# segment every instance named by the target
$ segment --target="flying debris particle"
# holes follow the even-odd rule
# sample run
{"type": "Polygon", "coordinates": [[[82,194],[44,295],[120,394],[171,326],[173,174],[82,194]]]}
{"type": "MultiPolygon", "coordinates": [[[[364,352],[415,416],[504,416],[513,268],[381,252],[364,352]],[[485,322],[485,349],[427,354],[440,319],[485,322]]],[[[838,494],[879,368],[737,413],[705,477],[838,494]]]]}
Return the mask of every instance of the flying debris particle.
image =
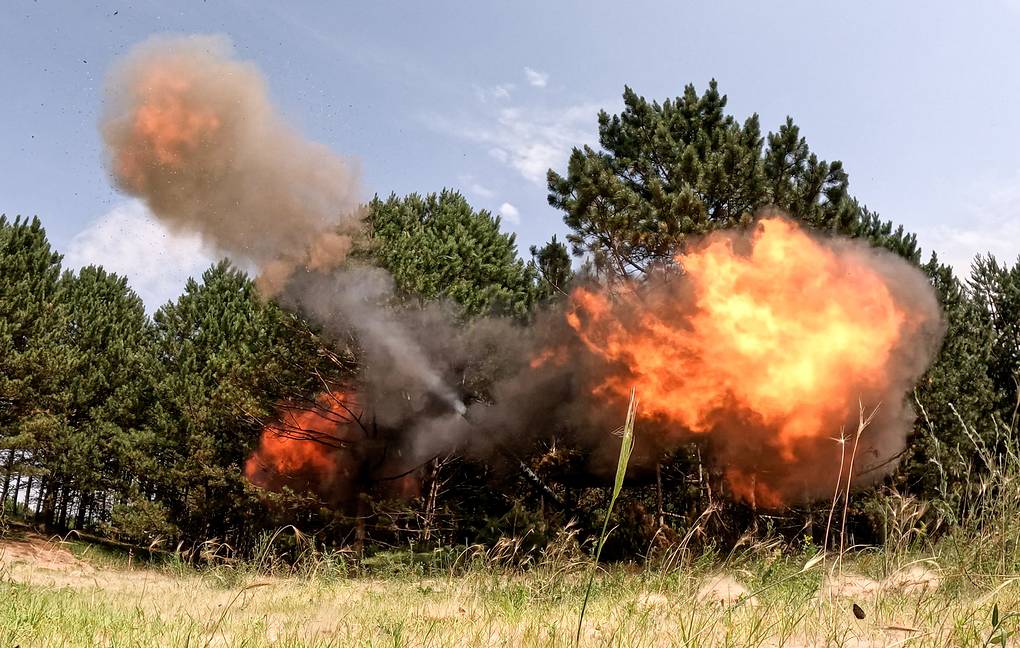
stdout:
{"type": "Polygon", "coordinates": [[[852,606],[853,613],[856,618],[860,620],[866,619],[866,614],[862,607],[855,603],[852,606]]]}

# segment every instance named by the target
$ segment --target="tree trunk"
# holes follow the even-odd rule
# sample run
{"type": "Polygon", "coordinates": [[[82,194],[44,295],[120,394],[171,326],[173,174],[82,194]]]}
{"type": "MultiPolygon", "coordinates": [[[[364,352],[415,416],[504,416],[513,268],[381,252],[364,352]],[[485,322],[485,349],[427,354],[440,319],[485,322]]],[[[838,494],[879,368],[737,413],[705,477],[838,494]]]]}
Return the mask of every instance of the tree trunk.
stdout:
{"type": "Polygon", "coordinates": [[[73,493],[69,488],[65,487],[63,490],[63,496],[61,500],[60,512],[58,522],[59,529],[68,529],[67,522],[70,501],[73,497],[73,493]]]}
{"type": "Polygon", "coordinates": [[[84,529],[90,504],[91,494],[90,492],[84,492],[80,495],[75,524],[75,528],[79,530],[84,529]]]}
{"type": "Polygon", "coordinates": [[[16,512],[21,487],[22,475],[18,473],[15,479],[15,484],[13,489],[12,500],[12,510],[16,512]]]}
{"type": "Polygon", "coordinates": [[[42,523],[47,528],[53,528],[56,514],[57,498],[59,488],[52,477],[48,480],[45,496],[42,505],[42,523]]]}
{"type": "Polygon", "coordinates": [[[48,489],[48,480],[42,479],[40,481],[39,495],[36,502],[35,517],[38,519],[41,513],[44,501],[44,497],[48,489]]]}
{"type": "Polygon", "coordinates": [[[30,504],[31,492],[33,484],[33,478],[30,474],[27,479],[24,506],[26,519],[30,513],[30,504]]]}
{"type": "Polygon", "coordinates": [[[432,530],[436,515],[440,485],[440,471],[442,467],[442,459],[436,458],[432,463],[433,471],[432,469],[431,481],[425,503],[425,509],[423,519],[422,538],[425,543],[430,542],[432,530]]]}
{"type": "Polygon", "coordinates": [[[357,503],[355,525],[355,538],[354,549],[357,555],[363,555],[366,537],[366,521],[370,510],[367,493],[359,493],[357,497],[357,503]]]}
{"type": "Polygon", "coordinates": [[[657,506],[657,518],[658,526],[661,530],[665,525],[664,520],[663,491],[662,486],[661,463],[656,463],[656,484],[657,506]]]}
{"type": "Polygon", "coordinates": [[[10,481],[13,468],[15,450],[11,449],[7,451],[2,489],[2,495],[0,495],[0,506],[5,505],[9,492],[10,481]]]}

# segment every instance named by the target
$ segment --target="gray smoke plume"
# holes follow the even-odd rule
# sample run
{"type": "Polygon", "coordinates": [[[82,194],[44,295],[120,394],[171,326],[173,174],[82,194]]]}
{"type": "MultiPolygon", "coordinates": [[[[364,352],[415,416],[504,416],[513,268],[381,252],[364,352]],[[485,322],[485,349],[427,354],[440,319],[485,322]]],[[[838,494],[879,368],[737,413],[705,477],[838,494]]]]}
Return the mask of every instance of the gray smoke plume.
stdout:
{"type": "MultiPolygon", "coordinates": [[[[118,187],[143,199],[154,215],[172,229],[195,233],[238,265],[257,268],[259,290],[314,320],[338,340],[354,336],[360,349],[359,399],[372,407],[378,425],[409,428],[436,415],[463,414],[466,408],[448,381],[456,373],[440,354],[437,340],[455,340],[454,317],[439,305],[412,314],[393,310],[393,280],[383,268],[343,265],[362,225],[357,163],[306,139],[283,121],[270,101],[263,77],[253,65],[236,59],[229,41],[221,36],[154,37],[132,49],[110,72],[101,127],[109,168],[118,187]],[[432,331],[432,340],[422,340],[423,331],[432,331]]],[[[450,346],[448,358],[461,357],[450,346]]]]}
{"type": "Polygon", "coordinates": [[[138,45],[109,72],[101,130],[111,172],[119,188],[144,200],[154,215],[172,229],[196,233],[238,263],[258,266],[260,286],[268,295],[277,293],[297,268],[326,271],[342,263],[351,246],[350,232],[356,227],[360,193],[357,164],[305,138],[284,122],[269,99],[264,79],[254,65],[235,59],[230,42],[222,36],[159,36],[138,45]]]}

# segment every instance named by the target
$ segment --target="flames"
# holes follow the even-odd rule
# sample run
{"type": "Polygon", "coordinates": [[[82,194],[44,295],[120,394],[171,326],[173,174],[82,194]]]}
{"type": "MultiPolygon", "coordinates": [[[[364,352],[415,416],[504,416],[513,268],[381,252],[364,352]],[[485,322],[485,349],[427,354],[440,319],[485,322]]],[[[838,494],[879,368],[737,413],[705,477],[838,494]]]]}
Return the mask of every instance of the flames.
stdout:
{"type": "Polygon", "coordinates": [[[683,274],[656,274],[614,292],[586,286],[572,291],[563,319],[539,319],[520,374],[497,386],[492,405],[475,404],[471,423],[446,412],[431,428],[406,418],[397,451],[389,454],[357,424],[361,409],[351,392],[324,394],[313,408],[282,407],[279,421],[264,429],[261,446],[245,467],[251,482],[277,491],[284,486],[325,494],[349,492],[378,480],[380,493],[394,492],[391,477],[405,475],[408,485],[416,486],[414,468],[437,448],[447,452],[456,440],[487,431],[508,438],[549,419],[579,431],[578,441],[606,451],[613,437],[599,432],[617,425],[633,387],[641,398],[638,444],[648,443],[635,461],[640,464],[696,438],[709,450],[704,455],[727,484],[727,495],[767,508],[829,495],[851,469],[858,487],[887,475],[911,428],[914,415],[904,397],[928,365],[938,345],[943,327],[939,307],[925,276],[902,258],[847,239],[818,237],[783,217],[766,217],[747,229],[710,234],[677,259],[683,274]],[[873,417],[851,453],[843,442],[856,432],[862,408],[873,417]]]}
{"type": "Polygon", "coordinates": [[[573,291],[567,321],[587,349],[606,362],[606,374],[595,378],[590,392],[598,399],[624,402],[633,386],[641,397],[643,415],[660,423],[664,434],[678,438],[702,434],[716,445],[729,486],[738,497],[771,507],[791,498],[809,482],[835,483],[840,447],[832,440],[858,416],[859,404],[902,409],[904,375],[913,367],[898,367],[904,348],[931,323],[937,310],[895,293],[888,263],[866,248],[818,240],[787,219],[773,217],[760,220],[749,234],[732,232],[712,234],[679,259],[684,276],[664,279],[643,290],[628,290],[612,298],[604,292],[582,288],[573,291]]]}
{"type": "Polygon", "coordinates": [[[361,408],[352,392],[334,391],[319,395],[313,403],[288,403],[280,405],[278,420],[263,429],[258,448],[245,463],[245,475],[252,484],[271,490],[281,490],[285,485],[296,491],[305,490],[328,495],[329,484],[339,477],[343,470],[341,453],[359,436],[356,430],[361,408]]]}
{"type": "Polygon", "coordinates": [[[858,403],[881,408],[862,442],[860,461],[884,461],[902,448],[914,417],[902,398],[929,364],[942,334],[939,308],[925,276],[905,261],[844,240],[815,238],[783,218],[766,218],[747,231],[712,234],[679,259],[683,276],[658,275],[612,296],[600,289],[578,289],[570,297],[566,323],[557,313],[544,313],[526,333],[496,322],[467,328],[437,312],[396,312],[385,307],[394,285],[383,270],[345,266],[355,238],[363,233],[358,163],[302,136],[274,107],[259,69],[238,58],[227,38],[200,36],[155,37],[135,46],[110,72],[100,127],[111,175],[119,188],[139,198],[165,227],[194,234],[240,266],[256,268],[259,288],[343,336],[354,333],[365,357],[357,388],[365,404],[375,405],[372,435],[359,425],[360,400],[348,391],[323,393],[311,404],[281,403],[278,420],[263,430],[260,445],[244,468],[251,482],[274,490],[287,486],[340,497],[375,480],[383,493],[428,457],[468,448],[483,456],[497,443],[526,446],[549,420],[578,432],[578,443],[607,450],[605,430],[620,423],[631,387],[640,393],[645,434],[655,434],[663,451],[694,437],[707,440],[714,463],[739,497],[769,505],[829,492],[841,465],[835,437],[857,421],[858,403]],[[467,418],[419,404],[439,400],[463,415],[457,387],[462,367],[487,358],[496,344],[502,353],[490,400],[478,400],[467,418]],[[396,439],[393,453],[377,435],[376,422],[396,439]]]}

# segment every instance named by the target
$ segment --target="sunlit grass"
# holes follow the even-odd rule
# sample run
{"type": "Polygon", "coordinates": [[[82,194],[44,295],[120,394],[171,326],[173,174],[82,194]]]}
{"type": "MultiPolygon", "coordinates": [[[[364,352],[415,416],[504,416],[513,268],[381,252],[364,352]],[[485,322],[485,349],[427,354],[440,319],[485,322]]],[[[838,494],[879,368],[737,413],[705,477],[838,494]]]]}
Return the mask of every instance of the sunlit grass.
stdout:
{"type": "Polygon", "coordinates": [[[963,646],[1014,645],[1020,605],[1020,457],[1012,446],[998,455],[978,446],[984,469],[960,494],[966,506],[949,507],[949,491],[937,502],[925,503],[892,491],[882,497],[886,544],[876,547],[854,547],[835,557],[806,542],[797,549],[775,537],[749,538],[723,554],[683,543],[649,558],[645,565],[602,565],[596,570],[588,547],[578,547],[576,528],[568,527],[541,552],[528,552],[526,538],[505,538],[491,546],[445,547],[426,552],[383,552],[364,559],[340,550],[325,550],[291,527],[263,539],[248,562],[214,561],[198,570],[172,552],[148,563],[74,539],[51,546],[61,559],[4,555],[6,544],[0,544],[0,646],[173,646],[317,647],[332,646],[546,646],[552,648],[574,645],[579,612],[589,596],[579,642],[581,646],[655,647],[662,646],[963,646]],[[722,575],[740,587],[734,596],[705,595],[706,585],[722,575]],[[285,536],[290,550],[285,561],[273,549],[285,536]]]}
{"type": "MultiPolygon", "coordinates": [[[[565,569],[552,563],[538,564],[526,571],[497,566],[480,555],[456,572],[389,569],[387,576],[279,577],[238,569],[200,570],[105,565],[86,576],[44,572],[25,564],[9,565],[0,584],[0,646],[483,646],[487,645],[572,646],[579,610],[586,591],[588,571],[581,561],[565,569]]],[[[1006,630],[1013,621],[1006,614],[1020,608],[1020,582],[1009,578],[958,572],[950,565],[938,564],[941,581],[935,587],[913,591],[891,590],[853,596],[835,596],[826,588],[827,570],[808,555],[787,555],[762,544],[715,564],[688,563],[668,570],[613,567],[600,571],[593,582],[580,644],[584,646],[861,646],[908,645],[912,646],[981,645],[992,635],[991,608],[997,605],[1006,630]],[[708,576],[724,572],[742,583],[754,596],[728,605],[697,600],[698,590],[708,576]],[[863,620],[853,616],[854,602],[867,614],[863,620]]],[[[890,576],[883,556],[876,551],[845,557],[842,571],[878,580],[890,576]]],[[[913,556],[938,561],[945,556],[913,556]]]]}

